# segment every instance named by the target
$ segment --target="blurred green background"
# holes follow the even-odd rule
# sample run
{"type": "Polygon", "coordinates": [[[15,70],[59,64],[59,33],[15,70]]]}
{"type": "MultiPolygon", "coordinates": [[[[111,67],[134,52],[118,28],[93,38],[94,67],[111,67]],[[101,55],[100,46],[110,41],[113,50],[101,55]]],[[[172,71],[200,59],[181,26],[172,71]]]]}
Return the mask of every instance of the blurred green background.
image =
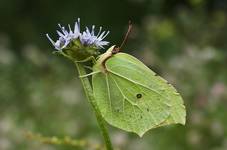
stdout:
{"type": "Polygon", "coordinates": [[[67,146],[57,146],[44,144],[26,138],[24,132],[30,131],[48,136],[54,136],[63,137],[67,135],[77,139],[87,139],[93,143],[102,143],[102,139],[94,116],[84,95],[73,64],[63,58],[52,55],[54,49],[45,36],[48,32],[52,37],[56,38],[57,23],[68,24],[73,24],[77,17],[81,18],[82,27],[96,25],[111,31],[107,39],[110,43],[119,45],[127,28],[128,20],[132,20],[134,27],[124,51],[140,59],[176,87],[183,97],[187,110],[187,121],[186,126],[177,125],[151,130],[142,138],[109,126],[114,145],[122,150],[202,150],[206,149],[213,150],[227,150],[227,144],[227,14],[227,0],[115,0],[111,1],[103,0],[67,0],[63,1],[45,0],[0,0],[0,7],[0,99],[0,150],[61,150],[84,149],[67,146]]]}

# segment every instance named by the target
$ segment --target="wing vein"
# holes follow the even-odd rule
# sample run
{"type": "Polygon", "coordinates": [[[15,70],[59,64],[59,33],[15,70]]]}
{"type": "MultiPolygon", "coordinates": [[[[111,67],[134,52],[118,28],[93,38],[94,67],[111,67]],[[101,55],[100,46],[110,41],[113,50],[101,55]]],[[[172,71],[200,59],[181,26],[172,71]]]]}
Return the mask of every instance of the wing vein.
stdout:
{"type": "MultiPolygon", "coordinates": [[[[109,72],[124,79],[133,83],[137,85],[139,85],[143,87],[148,89],[149,90],[153,91],[154,92],[163,98],[169,100],[169,98],[167,97],[165,97],[157,91],[153,89],[152,89],[149,87],[137,82],[127,78],[128,77],[125,77],[117,73],[112,71],[113,70],[108,70],[109,72]]],[[[171,104],[170,103],[166,103],[166,105],[171,106],[171,104]]]]}
{"type": "MultiPolygon", "coordinates": [[[[111,77],[114,81],[119,90],[123,96],[125,100],[127,100],[132,106],[134,111],[134,109],[135,105],[138,109],[139,107],[139,109],[144,115],[144,111],[136,104],[133,104],[130,99],[126,97],[122,90],[119,86],[115,79],[112,77],[111,77]]],[[[151,118],[152,118],[156,125],[158,124],[156,119],[154,117],[152,113],[148,113],[151,118]]],[[[135,113],[134,114],[135,116],[135,113]]]]}
{"type": "Polygon", "coordinates": [[[109,76],[105,75],[107,87],[108,95],[109,102],[110,106],[111,120],[112,121],[113,119],[112,112],[113,114],[112,110],[112,106],[110,94],[110,89],[109,84],[108,77],[109,76]]]}
{"type": "MultiPolygon", "coordinates": [[[[127,100],[129,104],[130,103],[132,105],[133,105],[127,98],[126,96],[125,98],[125,96],[118,85],[114,78],[111,76],[110,76],[113,80],[115,84],[119,90],[123,97],[122,101],[123,103],[123,113],[126,117],[124,105],[125,100],[127,100]]],[[[135,128],[131,125],[129,125],[132,130],[135,130],[132,128],[135,128]]],[[[123,120],[126,122],[127,122],[125,119],[123,120]]]]}

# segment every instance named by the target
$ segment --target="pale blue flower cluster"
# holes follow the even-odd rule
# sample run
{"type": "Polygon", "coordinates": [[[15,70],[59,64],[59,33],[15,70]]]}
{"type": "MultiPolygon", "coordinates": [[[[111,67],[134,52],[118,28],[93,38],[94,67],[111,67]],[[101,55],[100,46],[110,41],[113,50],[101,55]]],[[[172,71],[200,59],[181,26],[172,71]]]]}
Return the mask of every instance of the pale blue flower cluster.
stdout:
{"type": "Polygon", "coordinates": [[[95,35],[95,26],[93,25],[90,31],[88,27],[86,27],[86,30],[82,32],[80,32],[80,20],[79,17],[77,22],[75,22],[74,29],[75,30],[72,30],[70,25],[68,25],[68,32],[64,27],[59,24],[58,24],[61,30],[61,31],[56,30],[59,37],[57,41],[55,42],[52,40],[48,34],[46,34],[47,37],[57,50],[61,50],[67,47],[69,43],[75,40],[79,39],[82,45],[87,46],[93,46],[99,49],[101,48],[105,48],[102,46],[108,45],[109,42],[103,40],[109,33],[109,31],[102,31],[102,27],[101,26],[97,35],[95,35]]]}

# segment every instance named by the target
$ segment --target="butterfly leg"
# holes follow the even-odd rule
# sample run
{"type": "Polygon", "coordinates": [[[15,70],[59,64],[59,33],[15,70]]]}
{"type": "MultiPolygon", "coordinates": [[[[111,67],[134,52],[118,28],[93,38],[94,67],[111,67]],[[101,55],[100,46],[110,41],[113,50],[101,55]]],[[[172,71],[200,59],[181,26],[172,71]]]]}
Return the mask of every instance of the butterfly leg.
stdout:
{"type": "Polygon", "coordinates": [[[84,78],[90,76],[94,74],[100,73],[102,71],[98,71],[94,72],[91,72],[91,73],[79,76],[80,78],[84,78]]]}
{"type": "Polygon", "coordinates": [[[91,71],[93,70],[92,67],[88,66],[85,66],[83,67],[91,71]]]}

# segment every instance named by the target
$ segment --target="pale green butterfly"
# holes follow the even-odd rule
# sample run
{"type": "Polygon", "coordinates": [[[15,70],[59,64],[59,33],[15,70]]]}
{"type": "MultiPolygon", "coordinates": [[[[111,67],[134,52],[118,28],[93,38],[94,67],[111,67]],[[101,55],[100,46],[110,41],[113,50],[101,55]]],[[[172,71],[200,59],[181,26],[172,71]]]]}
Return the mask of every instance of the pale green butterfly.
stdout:
{"type": "Polygon", "coordinates": [[[157,75],[143,63],[134,57],[128,54],[119,52],[119,48],[112,46],[103,54],[99,57],[96,63],[93,67],[92,79],[93,91],[94,97],[104,119],[110,124],[121,129],[131,132],[133,132],[141,136],[147,131],[154,128],[171,124],[185,124],[186,112],[182,98],[172,85],[168,84],[166,80],[157,75]]]}

